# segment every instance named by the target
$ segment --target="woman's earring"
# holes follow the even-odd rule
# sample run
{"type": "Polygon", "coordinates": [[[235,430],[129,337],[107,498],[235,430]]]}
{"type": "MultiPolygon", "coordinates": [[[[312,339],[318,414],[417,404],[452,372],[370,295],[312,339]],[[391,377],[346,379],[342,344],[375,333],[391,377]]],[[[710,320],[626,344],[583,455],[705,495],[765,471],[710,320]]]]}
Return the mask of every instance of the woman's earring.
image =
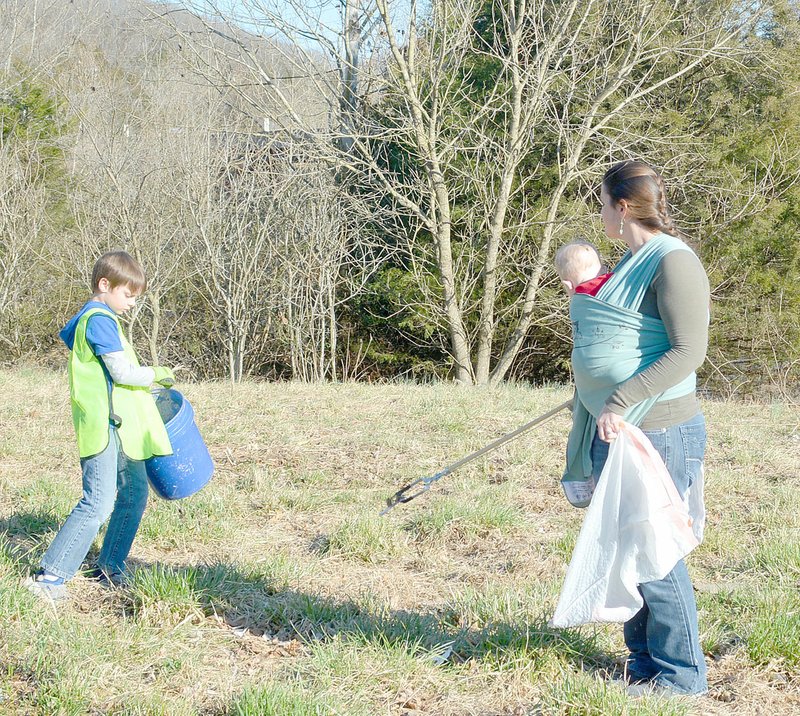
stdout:
{"type": "Polygon", "coordinates": [[[619,230],[619,235],[621,236],[623,235],[624,225],[624,219],[623,217],[620,221],[619,230]]]}

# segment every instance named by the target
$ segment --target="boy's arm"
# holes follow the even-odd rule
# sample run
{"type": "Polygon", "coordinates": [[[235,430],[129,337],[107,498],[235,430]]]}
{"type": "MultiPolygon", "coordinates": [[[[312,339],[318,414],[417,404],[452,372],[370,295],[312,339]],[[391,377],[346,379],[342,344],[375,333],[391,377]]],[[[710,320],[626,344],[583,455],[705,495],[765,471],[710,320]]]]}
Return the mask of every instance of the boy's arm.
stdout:
{"type": "Polygon", "coordinates": [[[174,375],[170,369],[163,367],[139,367],[130,362],[125,356],[120,339],[117,325],[113,318],[102,313],[98,313],[89,318],[86,335],[87,341],[95,355],[101,359],[114,383],[128,386],[143,387],[148,387],[155,382],[160,383],[169,388],[174,383],[174,375]]]}
{"type": "Polygon", "coordinates": [[[130,386],[149,387],[155,380],[155,370],[151,367],[144,366],[140,367],[134,366],[125,356],[123,351],[104,353],[100,357],[105,365],[114,383],[130,386]]]}

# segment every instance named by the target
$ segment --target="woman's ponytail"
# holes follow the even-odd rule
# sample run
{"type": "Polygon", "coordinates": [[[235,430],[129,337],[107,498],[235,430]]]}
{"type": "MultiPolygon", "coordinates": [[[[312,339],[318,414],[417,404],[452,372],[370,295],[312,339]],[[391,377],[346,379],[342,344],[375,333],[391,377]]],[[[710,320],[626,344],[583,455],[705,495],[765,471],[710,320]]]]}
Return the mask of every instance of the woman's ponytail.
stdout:
{"type": "Polygon", "coordinates": [[[613,165],[604,175],[603,184],[610,197],[617,203],[622,199],[626,201],[629,211],[629,216],[651,230],[678,236],[678,231],[669,212],[665,185],[662,176],[651,166],[643,162],[628,160],[613,165]]]}

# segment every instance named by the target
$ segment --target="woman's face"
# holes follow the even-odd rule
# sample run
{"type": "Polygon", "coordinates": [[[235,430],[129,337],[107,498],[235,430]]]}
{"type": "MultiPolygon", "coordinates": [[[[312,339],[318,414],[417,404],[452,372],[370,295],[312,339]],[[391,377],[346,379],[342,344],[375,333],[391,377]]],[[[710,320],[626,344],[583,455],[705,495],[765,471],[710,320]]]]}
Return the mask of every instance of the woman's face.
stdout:
{"type": "Polygon", "coordinates": [[[601,187],[600,197],[601,203],[601,216],[604,226],[606,235],[610,238],[614,238],[619,239],[620,235],[619,231],[620,223],[623,217],[623,213],[621,209],[614,205],[613,200],[608,193],[604,184],[601,187]]]}

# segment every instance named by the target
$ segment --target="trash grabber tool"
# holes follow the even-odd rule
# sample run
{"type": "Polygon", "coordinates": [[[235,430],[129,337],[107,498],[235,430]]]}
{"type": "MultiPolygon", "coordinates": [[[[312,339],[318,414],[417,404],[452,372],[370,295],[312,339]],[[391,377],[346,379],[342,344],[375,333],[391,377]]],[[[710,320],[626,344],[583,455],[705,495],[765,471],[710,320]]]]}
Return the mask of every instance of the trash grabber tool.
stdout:
{"type": "Polygon", "coordinates": [[[407,484],[387,499],[385,508],[380,512],[381,516],[386,514],[397,505],[408,502],[429,490],[433,483],[450,474],[460,467],[514,439],[536,426],[548,421],[564,410],[572,407],[572,398],[531,421],[521,426],[512,432],[499,438],[482,448],[464,457],[433,475],[419,478],[407,484]]]}

